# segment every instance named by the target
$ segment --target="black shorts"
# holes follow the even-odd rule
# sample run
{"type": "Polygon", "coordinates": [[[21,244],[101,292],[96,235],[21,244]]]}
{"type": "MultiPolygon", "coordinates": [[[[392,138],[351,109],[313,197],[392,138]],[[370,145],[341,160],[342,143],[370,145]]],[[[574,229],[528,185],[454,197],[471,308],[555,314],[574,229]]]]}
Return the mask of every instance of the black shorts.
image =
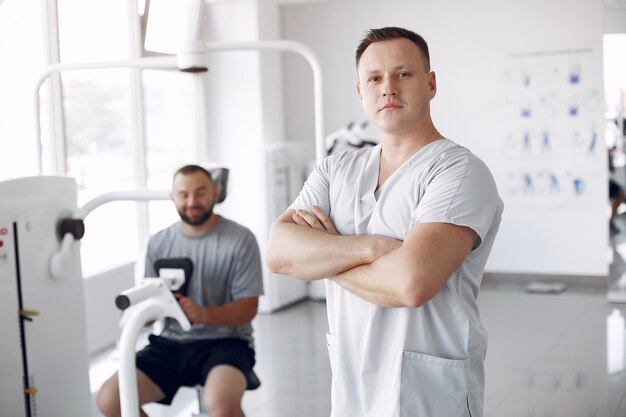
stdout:
{"type": "Polygon", "coordinates": [[[161,388],[166,397],[158,403],[170,405],[176,393],[181,386],[188,386],[192,387],[198,384],[204,384],[210,370],[217,365],[226,364],[239,369],[246,375],[250,373],[255,363],[255,354],[246,340],[236,338],[181,342],[174,341],[155,335],[149,335],[150,343],[136,355],[136,366],[161,388]]]}
{"type": "Polygon", "coordinates": [[[620,187],[618,183],[611,179],[609,179],[609,195],[610,199],[617,197],[620,187]]]}

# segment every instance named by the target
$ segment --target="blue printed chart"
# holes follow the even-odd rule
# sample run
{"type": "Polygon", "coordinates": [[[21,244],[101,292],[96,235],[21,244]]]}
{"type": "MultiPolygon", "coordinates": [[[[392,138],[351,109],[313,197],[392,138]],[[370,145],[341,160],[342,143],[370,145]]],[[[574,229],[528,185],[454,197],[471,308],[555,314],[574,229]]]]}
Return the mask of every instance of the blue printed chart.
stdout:
{"type": "Polygon", "coordinates": [[[597,52],[590,48],[582,48],[509,54],[500,75],[498,94],[500,101],[501,150],[505,168],[499,179],[501,192],[506,201],[514,203],[516,207],[569,208],[582,208],[595,207],[606,198],[606,154],[603,136],[604,128],[602,117],[603,101],[600,82],[602,74],[597,74],[597,52]]]}

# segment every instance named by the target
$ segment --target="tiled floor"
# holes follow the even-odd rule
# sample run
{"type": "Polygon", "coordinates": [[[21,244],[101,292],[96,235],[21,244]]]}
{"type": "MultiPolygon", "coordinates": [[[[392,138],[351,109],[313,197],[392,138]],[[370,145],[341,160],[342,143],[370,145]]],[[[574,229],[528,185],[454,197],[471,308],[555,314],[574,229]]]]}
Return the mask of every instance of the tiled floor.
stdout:
{"type": "MultiPolygon", "coordinates": [[[[626,417],[626,304],[607,303],[607,285],[604,277],[595,285],[570,284],[565,292],[558,294],[527,294],[523,283],[492,276],[484,285],[479,300],[483,321],[489,333],[489,345],[486,363],[485,417],[626,417]]],[[[320,417],[329,415],[330,372],[325,343],[326,315],[324,302],[306,301],[271,315],[259,315],[254,322],[257,341],[257,372],[263,382],[260,389],[245,394],[244,409],[248,417],[320,417]]],[[[196,408],[193,391],[189,390],[181,394],[172,408],[153,406],[148,409],[152,416],[188,416],[196,408]]],[[[614,237],[616,248],[610,281],[617,282],[626,268],[619,249],[621,243],[626,249],[626,233],[614,237]]]]}
{"type": "Polygon", "coordinates": [[[607,401],[606,318],[610,308],[606,301],[606,294],[597,291],[577,292],[570,290],[558,295],[534,294],[525,294],[522,288],[507,289],[486,289],[481,293],[480,302],[483,320],[489,334],[489,347],[486,362],[485,416],[490,417],[587,417],[615,416],[614,412],[610,414],[607,401]]]}

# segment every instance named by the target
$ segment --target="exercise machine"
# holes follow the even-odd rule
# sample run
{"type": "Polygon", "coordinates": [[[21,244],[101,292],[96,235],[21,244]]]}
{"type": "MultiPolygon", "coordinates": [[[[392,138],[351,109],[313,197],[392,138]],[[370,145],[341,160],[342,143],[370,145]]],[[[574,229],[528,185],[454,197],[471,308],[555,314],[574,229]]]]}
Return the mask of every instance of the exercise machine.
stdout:
{"type": "Polygon", "coordinates": [[[77,211],[77,192],[75,180],[67,177],[40,176],[22,178],[0,182],[0,294],[0,327],[3,333],[0,342],[0,415],[16,417],[90,416],[91,410],[85,308],[79,246],[68,247],[61,272],[53,275],[50,260],[59,247],[58,221],[77,211]]]}
{"type": "MultiPolygon", "coordinates": [[[[138,285],[123,292],[117,296],[115,302],[117,307],[124,311],[120,323],[122,330],[118,351],[120,355],[118,375],[119,380],[121,413],[122,417],[138,417],[139,413],[136,372],[135,356],[137,341],[143,328],[150,323],[163,318],[168,317],[175,319],[184,330],[189,330],[191,325],[172,293],[178,291],[188,283],[193,268],[185,268],[180,265],[180,258],[170,260],[159,260],[166,265],[159,269],[159,278],[144,278],[138,285]]],[[[187,264],[191,263],[189,259],[183,258],[187,264]]]]}

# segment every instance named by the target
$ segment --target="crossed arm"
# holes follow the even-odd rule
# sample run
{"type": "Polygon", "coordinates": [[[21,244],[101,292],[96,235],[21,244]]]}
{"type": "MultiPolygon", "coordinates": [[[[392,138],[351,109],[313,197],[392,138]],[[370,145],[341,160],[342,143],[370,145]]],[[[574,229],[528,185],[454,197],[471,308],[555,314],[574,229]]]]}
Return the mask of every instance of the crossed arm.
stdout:
{"type": "Polygon", "coordinates": [[[419,307],[436,295],[450,276],[461,264],[476,242],[477,234],[471,228],[444,223],[418,223],[408,232],[404,242],[380,236],[339,236],[328,216],[320,208],[312,207],[311,212],[288,210],[272,226],[266,257],[270,270],[304,280],[318,279],[327,277],[348,290],[375,304],[385,307],[419,307]]]}
{"type": "Polygon", "coordinates": [[[378,236],[339,236],[328,216],[320,209],[314,206],[311,213],[300,210],[287,210],[272,226],[266,254],[266,261],[271,271],[294,277],[303,280],[315,280],[333,276],[359,265],[371,263],[380,256],[399,246],[402,243],[394,239],[378,236]]]}

